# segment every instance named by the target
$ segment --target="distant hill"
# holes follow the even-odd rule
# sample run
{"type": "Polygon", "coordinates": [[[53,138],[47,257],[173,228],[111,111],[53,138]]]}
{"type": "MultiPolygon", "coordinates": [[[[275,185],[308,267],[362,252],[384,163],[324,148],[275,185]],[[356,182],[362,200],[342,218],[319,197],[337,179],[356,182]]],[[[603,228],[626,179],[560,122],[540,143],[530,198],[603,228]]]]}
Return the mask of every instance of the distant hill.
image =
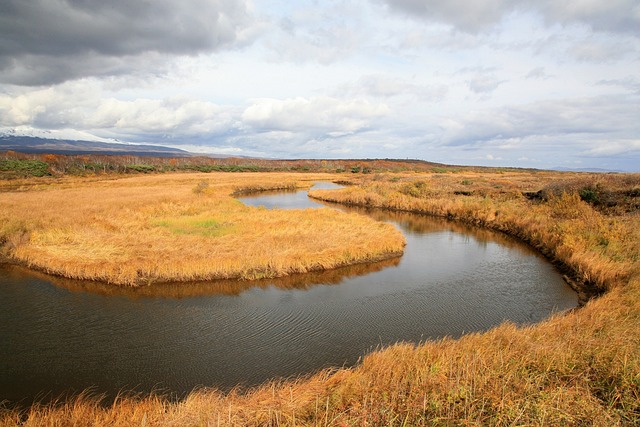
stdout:
{"type": "Polygon", "coordinates": [[[551,170],[564,172],[579,172],[600,173],[618,173],[623,171],[598,168],[575,168],[563,167],[557,166],[559,167],[555,167],[551,168],[551,170]]]}
{"type": "Polygon", "coordinates": [[[79,140],[42,138],[42,137],[5,134],[0,134],[0,151],[6,151],[10,150],[24,153],[43,154],[55,154],[78,155],[99,154],[145,156],[162,157],[189,157],[193,155],[187,151],[168,147],[151,145],[79,140]]]}

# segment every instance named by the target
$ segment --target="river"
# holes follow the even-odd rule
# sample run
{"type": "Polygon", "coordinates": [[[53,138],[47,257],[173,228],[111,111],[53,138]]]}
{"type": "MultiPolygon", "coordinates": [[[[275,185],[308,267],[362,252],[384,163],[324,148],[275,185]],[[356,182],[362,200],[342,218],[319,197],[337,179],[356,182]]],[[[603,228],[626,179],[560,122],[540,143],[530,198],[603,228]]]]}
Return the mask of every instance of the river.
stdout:
{"type": "MultiPolygon", "coordinates": [[[[98,283],[62,280],[13,266],[0,266],[0,401],[28,404],[34,400],[47,400],[88,389],[112,397],[120,391],[163,392],[179,398],[198,386],[216,387],[227,390],[237,386],[251,386],[270,379],[310,373],[329,366],[350,366],[369,351],[399,341],[421,342],[428,339],[486,330],[506,320],[520,324],[538,322],[554,312],[577,307],[578,298],[551,264],[530,248],[506,236],[424,216],[375,211],[363,213],[397,225],[408,239],[404,255],[396,260],[262,282],[219,282],[157,285],[135,289],[122,289],[98,283]]],[[[241,198],[244,203],[271,208],[322,208],[302,191],[241,198]]]]}

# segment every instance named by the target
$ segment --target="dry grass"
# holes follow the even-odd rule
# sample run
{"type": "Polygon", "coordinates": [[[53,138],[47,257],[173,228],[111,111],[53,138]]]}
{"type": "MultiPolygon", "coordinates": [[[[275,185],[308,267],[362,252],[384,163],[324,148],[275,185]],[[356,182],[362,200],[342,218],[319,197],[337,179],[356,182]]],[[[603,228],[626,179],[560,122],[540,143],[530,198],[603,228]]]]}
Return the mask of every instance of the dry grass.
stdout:
{"type": "Polygon", "coordinates": [[[18,266],[6,266],[24,274],[26,269],[29,275],[39,276],[59,287],[76,292],[88,292],[108,296],[123,296],[135,299],[144,296],[171,298],[180,298],[200,296],[223,295],[238,295],[246,290],[258,287],[263,288],[276,287],[282,289],[307,289],[316,285],[324,285],[339,284],[346,278],[360,276],[379,271],[386,268],[396,266],[400,263],[401,258],[395,257],[387,260],[368,263],[361,263],[328,270],[316,271],[269,279],[260,279],[249,281],[227,280],[157,283],[152,286],[116,286],[107,283],[91,281],[85,281],[47,275],[36,271],[30,271],[24,267],[18,266]]]}
{"type": "Polygon", "coordinates": [[[526,241],[572,272],[575,279],[593,289],[606,289],[614,284],[628,282],[633,275],[638,273],[640,230],[638,223],[637,196],[620,198],[615,206],[608,206],[608,214],[603,215],[601,205],[594,206],[580,199],[580,189],[597,185],[608,193],[630,194],[640,183],[640,176],[636,175],[562,175],[541,172],[537,174],[503,174],[495,176],[484,174],[410,176],[401,179],[380,177],[342,191],[313,191],[310,196],[327,201],[369,207],[375,207],[440,216],[504,232],[526,241]],[[544,196],[530,200],[524,195],[537,190],[544,196]]]}
{"type": "MultiPolygon", "coordinates": [[[[69,278],[97,280],[126,285],[155,282],[224,279],[260,279],[334,268],[351,264],[381,260],[400,255],[405,241],[398,229],[358,215],[338,213],[330,209],[313,209],[290,211],[268,210],[246,206],[229,195],[249,189],[291,188],[297,185],[290,174],[217,174],[214,181],[210,175],[177,174],[91,182],[64,180],[60,183],[25,191],[4,193],[0,202],[0,241],[4,241],[5,252],[8,257],[45,272],[69,278]]],[[[316,175],[304,179],[331,179],[326,175],[316,175]]]]}
{"type": "Polygon", "coordinates": [[[332,192],[317,192],[316,196],[351,203],[438,214],[509,232],[532,243],[573,270],[575,277],[609,292],[574,311],[557,315],[539,324],[522,328],[507,323],[484,333],[466,335],[458,340],[446,339],[417,345],[399,344],[367,356],[358,366],[333,372],[325,371],[308,378],[263,385],[247,392],[224,395],[212,390],[196,391],[183,401],[173,402],[157,397],[123,398],[112,405],[100,406],[97,400],[85,396],[56,406],[33,407],[22,414],[11,410],[0,416],[0,425],[84,425],[303,426],[550,426],[632,426],[640,424],[640,256],[639,216],[632,190],[639,176],[584,176],[526,173],[509,175],[471,174],[380,176],[362,183],[362,187],[332,192]],[[598,206],[584,202],[570,185],[586,178],[600,181],[601,188],[632,195],[613,206],[598,206]],[[551,196],[530,200],[521,193],[552,189],[551,196]]]}

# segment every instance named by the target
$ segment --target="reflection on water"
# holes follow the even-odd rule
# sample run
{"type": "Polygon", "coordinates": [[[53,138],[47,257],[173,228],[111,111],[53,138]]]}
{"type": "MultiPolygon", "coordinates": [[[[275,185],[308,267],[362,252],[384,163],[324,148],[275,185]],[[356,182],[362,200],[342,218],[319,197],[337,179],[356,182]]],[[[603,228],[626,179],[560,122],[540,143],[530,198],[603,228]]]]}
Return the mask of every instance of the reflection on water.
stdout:
{"type": "MultiPolygon", "coordinates": [[[[0,391],[0,400],[26,401],[90,388],[114,396],[119,390],[166,390],[179,397],[198,386],[230,387],[260,383],[271,378],[312,372],[324,367],[355,363],[358,358],[375,347],[403,340],[418,342],[432,337],[457,336],[467,332],[484,330],[507,320],[522,324],[541,320],[555,311],[576,307],[577,298],[553,267],[529,248],[505,236],[423,216],[375,211],[366,213],[398,225],[406,235],[407,243],[403,257],[371,265],[359,265],[333,271],[258,282],[222,282],[170,284],[133,289],[58,279],[13,267],[0,268],[0,391]]],[[[250,203],[293,207],[288,199],[299,193],[264,196],[250,203]]]]}
{"type": "Polygon", "coordinates": [[[416,234],[416,235],[446,231],[468,236],[479,243],[486,242],[498,243],[508,248],[518,251],[522,251],[523,254],[537,254],[534,250],[522,242],[510,236],[487,229],[476,227],[460,222],[456,222],[442,218],[396,211],[386,211],[379,209],[351,206],[347,206],[321,201],[317,201],[328,207],[331,207],[348,212],[354,212],[369,216],[379,221],[395,223],[402,229],[405,234],[416,234]]]}
{"type": "MultiPolygon", "coordinates": [[[[237,199],[253,206],[259,206],[271,209],[295,209],[320,208],[324,205],[307,197],[307,191],[293,190],[287,190],[283,191],[262,191],[252,195],[238,198],[237,199]]],[[[329,190],[343,187],[342,186],[327,182],[318,182],[311,188],[314,190],[329,190]]]]}
{"type": "Polygon", "coordinates": [[[20,270],[24,273],[50,282],[59,287],[76,292],[89,292],[102,295],[123,296],[134,299],[141,298],[183,298],[190,297],[224,295],[229,296],[238,295],[252,288],[267,288],[271,287],[286,290],[299,289],[303,290],[316,285],[336,285],[351,277],[365,275],[379,271],[385,268],[396,266],[400,263],[400,256],[392,259],[376,262],[342,267],[326,271],[319,271],[277,278],[248,281],[227,280],[169,283],[159,283],[148,286],[133,287],[119,286],[93,281],[72,280],[29,271],[21,267],[12,266],[7,268],[20,270]]]}

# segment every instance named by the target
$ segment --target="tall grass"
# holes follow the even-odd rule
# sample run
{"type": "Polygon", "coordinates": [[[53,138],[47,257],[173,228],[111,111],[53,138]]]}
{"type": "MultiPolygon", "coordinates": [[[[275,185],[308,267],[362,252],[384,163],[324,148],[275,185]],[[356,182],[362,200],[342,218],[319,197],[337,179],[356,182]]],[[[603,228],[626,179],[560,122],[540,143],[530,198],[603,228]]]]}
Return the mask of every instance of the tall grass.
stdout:
{"type": "MultiPolygon", "coordinates": [[[[156,396],[125,397],[112,404],[100,405],[98,399],[85,396],[56,405],[30,407],[25,412],[7,411],[0,416],[0,425],[106,425],[323,426],[552,426],[640,426],[640,288],[638,210],[631,209],[637,196],[619,199],[617,206],[602,207],[589,204],[567,185],[573,175],[526,174],[496,177],[479,174],[461,177],[446,174],[373,177],[359,187],[335,192],[315,192],[318,197],[350,203],[437,214],[509,232],[523,238],[572,269],[585,284],[609,290],[601,297],[588,301],[582,308],[557,315],[536,325],[521,327],[506,323],[487,332],[470,334],[456,340],[447,338],[418,344],[398,344],[366,356],[355,368],[321,372],[307,378],[269,383],[248,391],[222,394],[214,390],[196,390],[183,401],[175,402],[156,396]],[[529,199],[522,194],[558,187],[564,187],[548,197],[529,199]],[[455,194],[461,186],[472,195],[455,194]]],[[[634,180],[625,175],[604,180],[603,188],[612,190],[619,185],[620,194],[633,194],[634,180]]]]}
{"type": "MultiPolygon", "coordinates": [[[[566,181],[559,182],[540,180],[539,187],[556,189],[547,193],[544,201],[531,201],[526,198],[520,184],[510,182],[490,187],[480,182],[487,177],[478,174],[474,180],[479,183],[474,185],[458,183],[459,179],[409,179],[393,182],[374,180],[358,186],[339,191],[320,190],[311,192],[311,196],[321,200],[358,206],[375,207],[439,216],[501,231],[516,236],[539,249],[553,261],[563,264],[588,289],[605,290],[618,283],[627,282],[638,270],[638,243],[640,239],[640,230],[637,226],[638,214],[637,208],[626,215],[603,215],[591,205],[582,199],[577,188],[566,181]],[[459,189],[461,185],[472,188],[462,193],[459,189]]],[[[622,185],[627,181],[632,184],[636,181],[622,175],[618,180],[608,177],[610,187],[622,185]]],[[[627,198],[619,203],[634,205],[635,201],[627,198]]]]}
{"type": "Polygon", "coordinates": [[[48,273],[70,278],[97,280],[124,285],[134,285],[154,282],[226,279],[260,279],[334,268],[357,263],[376,261],[401,255],[405,243],[401,233],[391,225],[380,223],[359,215],[338,213],[330,209],[315,209],[286,211],[268,210],[246,206],[229,195],[238,188],[290,188],[296,184],[286,183],[287,175],[219,175],[206,188],[201,184],[203,176],[187,175],[155,176],[87,183],[78,181],[73,185],[19,192],[4,193],[0,203],[0,241],[4,241],[4,252],[7,257],[48,273]]]}

